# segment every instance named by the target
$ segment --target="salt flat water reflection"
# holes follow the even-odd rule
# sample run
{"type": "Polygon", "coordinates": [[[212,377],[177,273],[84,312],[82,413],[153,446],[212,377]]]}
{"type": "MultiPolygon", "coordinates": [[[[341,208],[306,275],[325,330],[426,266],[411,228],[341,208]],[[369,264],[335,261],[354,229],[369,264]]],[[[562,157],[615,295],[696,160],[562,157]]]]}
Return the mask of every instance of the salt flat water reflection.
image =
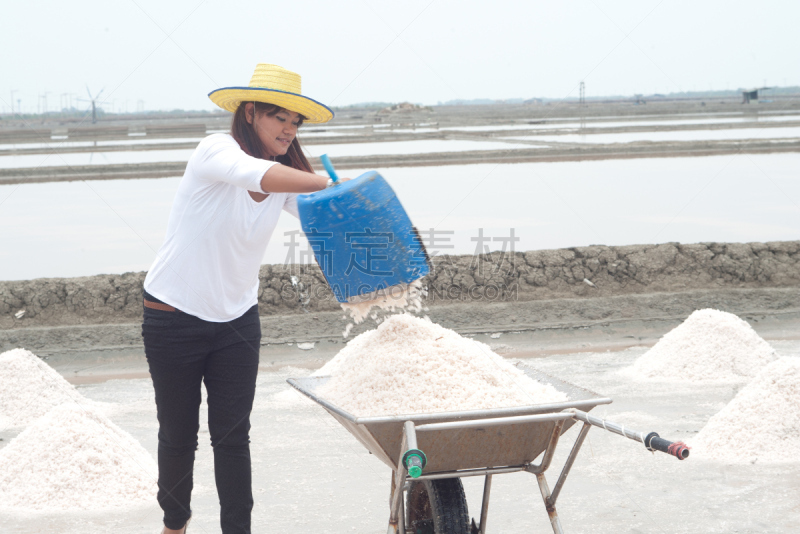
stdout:
{"type": "MultiPolygon", "coordinates": [[[[516,164],[394,168],[381,169],[423,235],[435,227],[437,242],[429,250],[433,253],[473,254],[479,242],[490,250],[500,250],[514,232],[516,250],[544,249],[597,244],[617,245],[671,242],[743,242],[799,239],[800,230],[800,154],[783,154],[516,164]]],[[[164,236],[171,203],[180,178],[32,184],[0,186],[0,280],[77,276],[147,270],[152,262],[164,236]]],[[[289,255],[287,232],[299,230],[299,221],[284,213],[265,255],[264,263],[279,263],[298,258],[302,246],[289,255]]],[[[345,171],[340,174],[355,177],[362,171],[345,171]]]]}
{"type": "Polygon", "coordinates": [[[127,164],[165,162],[187,162],[195,149],[172,149],[164,150],[109,152],[59,153],[19,155],[0,155],[0,168],[23,168],[57,166],[103,165],[118,164],[127,164]]]}
{"type": "Polygon", "coordinates": [[[583,134],[577,133],[551,136],[547,135],[503,137],[507,140],[532,140],[544,142],[585,143],[607,144],[616,143],[650,142],[731,140],[752,141],[767,139],[785,139],[792,140],[800,138],[800,127],[771,127],[769,128],[752,128],[740,129],[663,131],[583,134]]]}

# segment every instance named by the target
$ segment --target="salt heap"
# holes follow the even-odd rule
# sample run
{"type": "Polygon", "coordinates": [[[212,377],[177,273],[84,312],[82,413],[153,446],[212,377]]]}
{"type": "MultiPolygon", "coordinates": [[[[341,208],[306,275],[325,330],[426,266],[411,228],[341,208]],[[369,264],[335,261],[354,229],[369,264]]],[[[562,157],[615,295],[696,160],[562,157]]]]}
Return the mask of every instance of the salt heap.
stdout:
{"type": "Polygon", "coordinates": [[[357,416],[422,413],[486,409],[567,401],[567,396],[549,385],[536,382],[489,349],[487,345],[464,337],[431,321],[406,314],[391,315],[375,329],[357,336],[315,375],[332,375],[327,383],[318,388],[317,394],[357,416]]]}
{"type": "Polygon", "coordinates": [[[31,352],[24,349],[18,348],[0,354],[0,419],[5,420],[10,427],[24,426],[44,415],[55,406],[64,403],[88,403],[84,397],[57,372],[31,352]]]}
{"type": "Polygon", "coordinates": [[[26,510],[64,511],[82,509],[91,510],[129,506],[152,501],[157,490],[156,481],[157,467],[151,456],[132,436],[119,428],[94,408],[67,403],[53,409],[22,432],[0,451],[0,506],[26,510]]]}
{"type": "Polygon", "coordinates": [[[693,382],[736,381],[755,376],[763,367],[775,359],[775,350],[756,333],[748,323],[733,314],[712,309],[696,310],[680,325],[662,337],[658,343],[636,361],[633,366],[633,373],[648,378],[661,378],[685,380],[693,382]]]}
{"type": "Polygon", "coordinates": [[[800,446],[800,357],[783,357],[768,365],[749,383],[718,413],[712,417],[694,440],[692,453],[702,457],[734,462],[798,462],[800,446]]]}

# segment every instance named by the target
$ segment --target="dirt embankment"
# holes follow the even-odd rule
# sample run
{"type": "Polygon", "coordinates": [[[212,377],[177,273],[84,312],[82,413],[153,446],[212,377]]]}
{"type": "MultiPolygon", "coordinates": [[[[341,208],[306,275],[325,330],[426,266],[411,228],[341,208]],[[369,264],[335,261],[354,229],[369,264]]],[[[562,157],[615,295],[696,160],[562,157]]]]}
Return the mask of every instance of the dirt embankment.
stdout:
{"type": "MultiPolygon", "coordinates": [[[[596,246],[551,250],[464,256],[438,256],[433,259],[433,273],[426,278],[429,305],[471,302],[488,303],[574,298],[612,297],[622,295],[714,289],[800,287],[800,241],[738,244],[724,243],[642,245],[618,247],[596,246]]],[[[141,320],[143,272],[77,278],[0,282],[0,329],[49,326],[132,323],[141,320]]],[[[262,315],[288,315],[307,312],[335,311],[339,308],[318,266],[264,265],[260,273],[259,303],[262,315]]]]}

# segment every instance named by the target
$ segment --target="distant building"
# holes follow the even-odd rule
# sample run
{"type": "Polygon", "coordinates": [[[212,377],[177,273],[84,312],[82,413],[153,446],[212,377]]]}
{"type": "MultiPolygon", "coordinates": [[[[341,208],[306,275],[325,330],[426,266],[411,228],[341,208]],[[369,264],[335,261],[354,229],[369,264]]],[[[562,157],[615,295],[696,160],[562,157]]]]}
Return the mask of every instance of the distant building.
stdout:
{"type": "Polygon", "coordinates": [[[763,87],[749,90],[742,91],[743,101],[742,99],[742,104],[748,104],[752,101],[759,101],[759,91],[763,91],[771,89],[768,87],[763,87]]]}

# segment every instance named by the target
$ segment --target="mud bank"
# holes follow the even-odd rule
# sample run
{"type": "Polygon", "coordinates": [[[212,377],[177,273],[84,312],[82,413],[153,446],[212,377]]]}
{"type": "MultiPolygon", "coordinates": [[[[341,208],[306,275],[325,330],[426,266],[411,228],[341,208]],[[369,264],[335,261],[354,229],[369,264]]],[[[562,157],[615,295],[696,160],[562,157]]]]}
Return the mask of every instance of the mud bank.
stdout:
{"type": "MultiPolygon", "coordinates": [[[[515,303],[559,299],[589,299],[653,293],[678,293],[687,291],[800,287],[800,241],[762,243],[723,243],[640,245],[619,247],[597,246],[550,250],[465,256],[438,256],[433,258],[433,273],[426,279],[428,305],[515,303]]],[[[0,330],[15,330],[41,327],[137,323],[141,318],[143,273],[127,273],[120,275],[102,275],[89,277],[0,282],[0,330]]],[[[339,307],[317,265],[264,265],[260,273],[259,302],[262,317],[338,311],[339,307]]]]}
{"type": "MultiPolygon", "coordinates": [[[[588,347],[598,350],[619,349],[634,345],[651,345],[695,310],[710,307],[739,315],[754,325],[762,336],[772,339],[797,339],[800,325],[800,288],[766,288],[762,289],[726,289],[625,295],[584,299],[572,298],[519,302],[467,303],[432,306],[425,313],[435,322],[465,335],[504,332],[524,337],[524,349],[540,353],[564,350],[579,351],[588,347]]],[[[82,361],[87,369],[98,365],[143,358],[141,323],[134,323],[23,328],[0,330],[0,352],[22,346],[41,356],[70,362],[82,361]]],[[[319,341],[321,350],[330,345],[340,348],[345,324],[340,311],[262,316],[262,345],[268,345],[271,356],[262,351],[265,361],[278,360],[295,364],[319,358],[319,350],[303,351],[285,344],[319,341]]],[[[376,326],[373,321],[366,321],[352,329],[350,338],[376,326]]],[[[509,336],[502,336],[501,345],[507,344],[509,336]]]]}

